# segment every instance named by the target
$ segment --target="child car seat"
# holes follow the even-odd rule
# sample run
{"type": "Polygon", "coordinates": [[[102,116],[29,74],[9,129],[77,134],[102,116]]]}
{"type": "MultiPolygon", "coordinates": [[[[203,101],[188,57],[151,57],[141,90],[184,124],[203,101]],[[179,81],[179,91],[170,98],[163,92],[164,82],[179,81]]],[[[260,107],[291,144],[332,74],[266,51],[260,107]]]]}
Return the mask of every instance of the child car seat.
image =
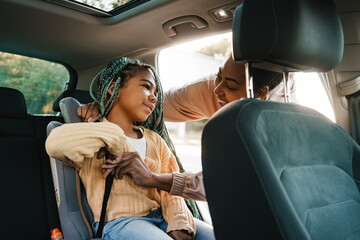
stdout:
{"type": "MultiPolygon", "coordinates": [[[[85,192],[78,174],[76,170],[72,167],[67,165],[64,163],[53,158],[50,158],[54,184],[61,226],[65,239],[73,240],[79,240],[92,239],[94,234],[90,225],[93,221],[92,213],[86,199],[85,192]]],[[[59,104],[65,123],[73,123],[83,121],[76,114],[76,108],[82,105],[75,99],[70,97],[68,97],[61,100],[59,104]]],[[[48,135],[54,127],[55,128],[62,124],[54,121],[49,123],[47,130],[48,135]]]]}

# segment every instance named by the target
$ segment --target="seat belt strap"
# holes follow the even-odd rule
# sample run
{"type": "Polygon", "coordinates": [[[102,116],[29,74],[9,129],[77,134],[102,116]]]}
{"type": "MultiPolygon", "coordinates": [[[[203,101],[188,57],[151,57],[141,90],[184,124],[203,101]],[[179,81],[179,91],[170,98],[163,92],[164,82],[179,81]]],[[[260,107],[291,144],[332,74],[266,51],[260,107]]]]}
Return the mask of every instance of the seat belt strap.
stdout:
{"type": "MultiPolygon", "coordinates": [[[[349,115],[350,121],[351,135],[355,141],[359,144],[360,142],[360,91],[351,95],[345,96],[348,100],[349,115]]],[[[357,186],[360,192],[360,156],[354,156],[353,163],[352,162],[353,173],[353,177],[357,186]]],[[[356,154],[356,151],[353,152],[356,154]]]]}
{"type": "Polygon", "coordinates": [[[360,92],[358,92],[351,95],[346,96],[348,100],[349,114],[350,119],[351,135],[355,141],[359,144],[360,142],[360,96],[360,92]]]}
{"type": "Polygon", "coordinates": [[[109,174],[106,179],[104,196],[100,219],[99,224],[96,235],[96,238],[101,238],[102,236],[103,229],[104,227],[105,219],[107,204],[114,178],[114,175],[110,174],[109,174]]]}

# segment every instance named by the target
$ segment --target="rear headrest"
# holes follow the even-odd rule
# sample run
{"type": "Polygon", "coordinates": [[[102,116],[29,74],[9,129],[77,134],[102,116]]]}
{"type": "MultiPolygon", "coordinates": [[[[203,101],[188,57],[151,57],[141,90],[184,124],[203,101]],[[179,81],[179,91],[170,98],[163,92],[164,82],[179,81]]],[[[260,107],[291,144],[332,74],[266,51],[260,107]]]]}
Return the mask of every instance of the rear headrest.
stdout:
{"type": "Polygon", "coordinates": [[[53,110],[56,112],[60,112],[59,101],[67,97],[71,97],[77,99],[80,103],[84,104],[89,103],[94,101],[91,97],[89,91],[87,90],[77,90],[71,89],[73,90],[65,90],[55,101],[53,105],[53,110]]]}
{"type": "Polygon", "coordinates": [[[0,87],[0,117],[13,118],[22,118],[27,116],[27,112],[25,99],[23,94],[19,91],[15,89],[0,87]]]}
{"type": "Polygon", "coordinates": [[[281,71],[309,71],[326,72],[336,67],[342,59],[344,44],[343,33],[341,23],[334,4],[331,0],[276,0],[272,1],[266,0],[247,0],[236,9],[233,24],[233,52],[235,61],[241,61],[245,60],[256,63],[254,66],[270,70],[281,71]]]}

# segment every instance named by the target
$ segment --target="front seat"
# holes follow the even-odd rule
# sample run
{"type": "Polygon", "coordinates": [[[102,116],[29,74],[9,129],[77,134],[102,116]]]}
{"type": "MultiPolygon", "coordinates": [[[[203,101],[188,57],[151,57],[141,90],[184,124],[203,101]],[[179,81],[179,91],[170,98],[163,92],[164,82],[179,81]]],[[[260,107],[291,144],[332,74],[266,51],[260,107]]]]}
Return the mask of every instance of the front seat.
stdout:
{"type": "MultiPolygon", "coordinates": [[[[344,130],[314,110],[294,104],[272,102],[255,99],[246,99],[228,104],[211,119],[205,127],[202,138],[202,155],[205,189],[217,239],[314,239],[319,240],[360,239],[360,196],[358,188],[360,169],[360,148],[344,130]]],[[[337,66],[341,59],[343,50],[343,36],[340,21],[333,3],[327,0],[254,0],[247,1],[236,9],[233,26],[233,43],[234,59],[238,61],[246,61],[257,67],[277,71],[308,71],[327,72],[337,66]]]]}

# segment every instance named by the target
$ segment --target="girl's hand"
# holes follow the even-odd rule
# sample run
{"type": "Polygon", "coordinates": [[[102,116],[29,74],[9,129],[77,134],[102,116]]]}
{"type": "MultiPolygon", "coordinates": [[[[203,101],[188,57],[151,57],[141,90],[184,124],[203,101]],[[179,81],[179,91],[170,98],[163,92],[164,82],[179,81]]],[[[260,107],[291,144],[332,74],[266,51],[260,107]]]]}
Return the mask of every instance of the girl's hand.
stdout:
{"type": "Polygon", "coordinates": [[[191,234],[190,234],[185,230],[174,230],[176,231],[172,231],[168,233],[169,236],[176,240],[192,240],[193,238],[191,234]]]}
{"type": "Polygon", "coordinates": [[[91,102],[81,107],[78,107],[77,112],[78,116],[85,122],[94,122],[100,119],[101,119],[100,109],[99,108],[99,104],[95,102],[91,102]]]}

